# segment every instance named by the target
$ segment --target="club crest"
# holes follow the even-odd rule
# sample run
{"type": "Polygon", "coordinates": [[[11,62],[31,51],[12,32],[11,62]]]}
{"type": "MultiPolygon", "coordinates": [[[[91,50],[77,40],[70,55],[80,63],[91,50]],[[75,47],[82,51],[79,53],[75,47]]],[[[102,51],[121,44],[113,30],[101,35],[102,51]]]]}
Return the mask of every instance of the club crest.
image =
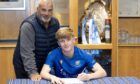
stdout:
{"type": "Polygon", "coordinates": [[[80,60],[77,60],[75,63],[76,66],[80,65],[80,60]]]}
{"type": "Polygon", "coordinates": [[[59,61],[61,65],[63,62],[62,60],[59,61]]]}

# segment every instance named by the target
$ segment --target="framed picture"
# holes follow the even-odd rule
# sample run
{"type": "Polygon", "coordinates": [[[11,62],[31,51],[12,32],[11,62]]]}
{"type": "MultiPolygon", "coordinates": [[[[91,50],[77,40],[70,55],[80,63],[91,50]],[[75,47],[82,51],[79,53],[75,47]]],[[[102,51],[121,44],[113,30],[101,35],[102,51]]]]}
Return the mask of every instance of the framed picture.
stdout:
{"type": "Polygon", "coordinates": [[[25,10],[25,0],[0,0],[0,10],[25,10]]]}

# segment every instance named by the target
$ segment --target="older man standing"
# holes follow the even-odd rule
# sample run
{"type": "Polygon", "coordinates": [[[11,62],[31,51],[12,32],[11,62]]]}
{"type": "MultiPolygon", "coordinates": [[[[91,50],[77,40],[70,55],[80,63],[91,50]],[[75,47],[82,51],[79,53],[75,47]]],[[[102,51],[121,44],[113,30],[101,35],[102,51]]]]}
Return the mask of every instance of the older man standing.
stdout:
{"type": "Polygon", "coordinates": [[[57,19],[53,17],[52,18],[53,10],[53,4],[52,0],[39,0],[37,4],[37,9],[36,13],[35,13],[24,20],[21,25],[19,35],[17,45],[14,54],[13,62],[16,75],[16,78],[29,78],[36,81],[41,79],[41,77],[39,74],[44,63],[47,55],[51,50],[58,47],[57,40],[56,42],[55,35],[56,32],[59,28],[59,23],[57,19]]]}

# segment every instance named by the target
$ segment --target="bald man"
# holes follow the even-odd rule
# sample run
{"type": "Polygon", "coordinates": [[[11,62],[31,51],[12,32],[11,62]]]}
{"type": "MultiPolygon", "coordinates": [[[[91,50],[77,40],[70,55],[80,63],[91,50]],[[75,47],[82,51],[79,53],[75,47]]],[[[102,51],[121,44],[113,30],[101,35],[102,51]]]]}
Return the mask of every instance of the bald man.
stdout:
{"type": "Polygon", "coordinates": [[[23,21],[20,27],[19,35],[16,48],[15,49],[13,61],[16,77],[17,78],[21,78],[19,79],[25,78],[29,78],[36,81],[41,79],[41,77],[39,74],[43,65],[45,61],[46,57],[51,50],[57,48],[58,46],[57,42],[55,38],[55,34],[56,32],[59,28],[59,23],[57,19],[53,17],[52,18],[53,10],[53,4],[52,0],[39,0],[37,3],[37,11],[33,14],[27,18],[23,21]]]}

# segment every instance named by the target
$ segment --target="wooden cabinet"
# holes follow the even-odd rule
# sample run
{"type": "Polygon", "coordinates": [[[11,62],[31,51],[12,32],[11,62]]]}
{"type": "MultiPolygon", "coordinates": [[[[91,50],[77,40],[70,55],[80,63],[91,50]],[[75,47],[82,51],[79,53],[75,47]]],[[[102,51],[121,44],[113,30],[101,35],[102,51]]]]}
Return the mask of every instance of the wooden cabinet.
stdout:
{"type": "MultiPolygon", "coordinates": [[[[120,42],[118,46],[118,75],[121,76],[134,76],[140,78],[140,55],[139,57],[140,53],[140,28],[139,30],[140,26],[140,19],[138,16],[137,18],[131,17],[120,17],[119,20],[119,28],[117,29],[122,30],[122,29],[126,31],[127,31],[128,35],[128,37],[124,39],[128,41],[122,43],[120,42]]],[[[121,38],[122,37],[118,38],[121,39],[121,38]]],[[[119,33],[120,35],[120,32],[119,33]]]]}
{"type": "MultiPolygon", "coordinates": [[[[112,13],[110,18],[111,18],[112,27],[111,28],[111,43],[107,43],[97,44],[96,45],[92,44],[82,45],[84,44],[78,44],[78,41],[76,44],[77,46],[83,49],[107,49],[111,50],[112,66],[111,64],[112,69],[111,67],[112,73],[111,71],[112,75],[112,76],[116,76],[117,74],[117,27],[118,29],[117,20],[118,20],[117,15],[117,9],[118,11],[117,6],[117,0],[113,0],[111,1],[112,5],[111,12],[112,13]]],[[[70,29],[71,27],[74,31],[74,34],[77,38],[78,36],[78,24],[79,16],[79,12],[78,12],[81,7],[82,6],[78,6],[82,3],[83,0],[69,0],[69,10],[70,16],[69,21],[70,19],[69,23],[70,21],[70,29]]]]}
{"type": "Polygon", "coordinates": [[[140,55],[139,57],[140,53],[140,46],[135,46],[123,45],[119,45],[118,52],[118,76],[134,76],[140,78],[140,66],[139,68],[140,64],[140,55]]]}
{"type": "Polygon", "coordinates": [[[0,69],[1,67],[0,72],[1,76],[0,77],[1,84],[6,84],[9,79],[14,79],[15,78],[15,74],[13,66],[13,61],[12,63],[13,58],[13,54],[14,50],[16,44],[14,43],[0,43],[0,69]]]}
{"type": "Polygon", "coordinates": [[[139,6],[140,4],[136,2],[140,1],[139,0],[135,1],[132,1],[128,2],[130,1],[124,0],[125,1],[120,0],[119,3],[120,3],[119,5],[120,11],[119,22],[118,31],[119,29],[118,36],[119,36],[118,41],[119,45],[118,46],[118,75],[121,76],[134,76],[140,78],[140,63],[139,59],[140,61],[140,55],[139,57],[140,51],[140,21],[139,12],[138,8],[139,10],[139,6]],[[129,5],[130,2],[131,4],[132,6],[129,5]]]}

